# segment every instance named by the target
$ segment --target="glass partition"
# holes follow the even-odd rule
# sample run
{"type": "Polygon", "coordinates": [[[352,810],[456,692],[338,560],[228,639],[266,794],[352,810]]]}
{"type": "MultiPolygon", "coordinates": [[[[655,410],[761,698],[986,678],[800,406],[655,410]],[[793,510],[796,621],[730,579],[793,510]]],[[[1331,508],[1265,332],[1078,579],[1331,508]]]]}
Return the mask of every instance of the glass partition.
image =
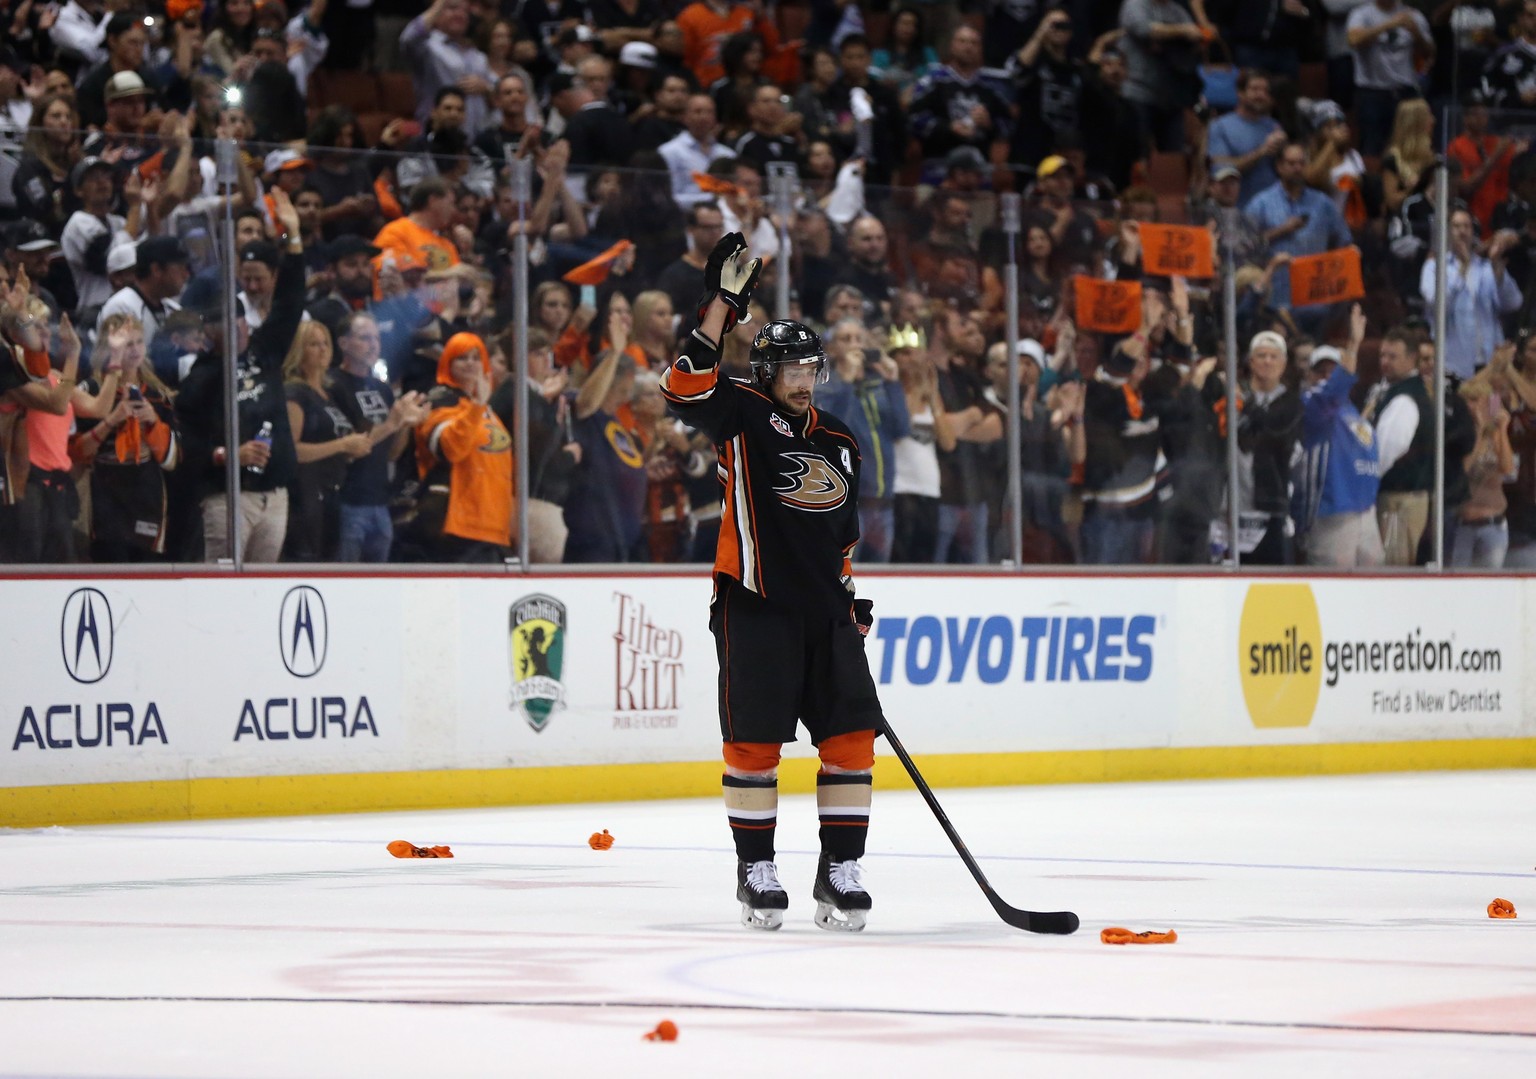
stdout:
{"type": "MultiPolygon", "coordinates": [[[[725,231],[741,231],[763,264],[751,321],[725,340],[723,370],[748,379],[751,333],[770,318],[798,318],[821,334],[830,369],[816,406],[851,426],[861,443],[859,564],[992,567],[1343,566],[1344,527],[1385,536],[1389,566],[1434,562],[1432,526],[1413,542],[1393,533],[1403,514],[1376,515],[1375,437],[1385,353],[1434,354],[1433,183],[1427,180],[1381,234],[1359,229],[1307,264],[1217,183],[1195,185],[1187,198],[1059,176],[957,169],[921,184],[876,186],[812,144],[803,172],[717,161],[706,174],[668,170],[659,155],[639,155],[652,168],[580,168],[563,144],[440,141],[328,109],[303,145],[198,138],[172,119],[152,138],[84,136],[29,218],[7,227],[6,277],[30,290],[7,292],[7,337],[34,368],[4,406],[11,450],[0,552],[12,564],[172,562],[240,566],[277,562],[445,565],[666,564],[711,562],[722,512],[715,448],[669,413],[658,382],[695,327],[707,253],[725,231]],[[1344,418],[1320,410],[1308,403],[1331,384],[1344,418]],[[469,414],[478,417],[467,458],[453,439],[469,414]],[[50,411],[75,377],[63,422],[50,411]],[[74,368],[66,316],[82,340],[74,368]]],[[[1515,466],[1508,486],[1452,457],[1466,434],[1457,411],[1448,432],[1446,564],[1457,565],[1455,523],[1487,524],[1497,488],[1506,495],[1512,566],[1536,540],[1523,357],[1492,340],[1521,342],[1529,274],[1525,219],[1474,224],[1479,246],[1513,232],[1504,263],[1522,298],[1503,313],[1476,378],[1453,349],[1446,363],[1472,422],[1472,455],[1484,426],[1508,416],[1515,466]],[[1465,483],[1487,496],[1467,509],[1465,483]]],[[[1521,115],[1495,115],[1485,127],[1521,138],[1521,115]]],[[[1446,333],[1458,349],[1467,331],[1453,304],[1446,333]]]]}

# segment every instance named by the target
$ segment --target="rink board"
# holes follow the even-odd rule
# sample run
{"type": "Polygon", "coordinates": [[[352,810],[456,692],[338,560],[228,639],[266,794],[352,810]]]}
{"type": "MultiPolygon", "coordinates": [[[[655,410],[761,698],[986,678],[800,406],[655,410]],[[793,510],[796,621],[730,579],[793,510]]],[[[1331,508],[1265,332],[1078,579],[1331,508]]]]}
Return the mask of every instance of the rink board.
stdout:
{"type": "MultiPolygon", "coordinates": [[[[718,791],[717,661],[707,623],[710,583],[700,576],[291,577],[227,575],[122,579],[14,578],[3,581],[7,616],[0,627],[0,825],[684,797],[718,791]]],[[[1536,667],[1529,654],[1532,583],[1520,578],[1293,578],[869,575],[861,591],[875,599],[877,621],[866,648],[887,716],[935,786],[1536,766],[1536,667]]],[[[811,790],[814,764],[805,759],[785,765],[785,790],[811,790]]],[[[882,754],[878,779],[900,783],[900,766],[882,754]]],[[[803,741],[788,756],[812,756],[803,741]]]]}

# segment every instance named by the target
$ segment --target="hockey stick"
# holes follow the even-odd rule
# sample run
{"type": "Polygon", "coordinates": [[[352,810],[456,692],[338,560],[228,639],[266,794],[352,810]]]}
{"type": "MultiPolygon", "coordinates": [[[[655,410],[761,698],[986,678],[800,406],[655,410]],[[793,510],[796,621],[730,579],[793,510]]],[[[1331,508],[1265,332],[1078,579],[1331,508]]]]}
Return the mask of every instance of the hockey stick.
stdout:
{"type": "Polygon", "coordinates": [[[1079,917],[1071,911],[1037,912],[1016,908],[1004,902],[991,885],[955,829],[906,750],[887,723],[883,734],[969,871],[1000,918],[1010,926],[1034,933],[1065,935],[1075,932],[1079,926],[1079,917]]]}

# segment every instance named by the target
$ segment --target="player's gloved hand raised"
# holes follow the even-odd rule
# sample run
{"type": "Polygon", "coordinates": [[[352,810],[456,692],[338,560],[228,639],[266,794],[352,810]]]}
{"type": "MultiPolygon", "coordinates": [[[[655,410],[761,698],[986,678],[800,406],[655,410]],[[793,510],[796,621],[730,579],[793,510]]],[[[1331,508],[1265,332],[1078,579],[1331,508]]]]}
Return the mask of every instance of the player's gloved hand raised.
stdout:
{"type": "Polygon", "coordinates": [[[721,268],[719,296],[736,314],[739,322],[748,323],[751,317],[749,307],[752,294],[762,269],[762,260],[758,258],[745,259],[746,248],[742,248],[726,257],[721,268]]]}
{"type": "Polygon", "coordinates": [[[855,625],[861,636],[867,637],[873,625],[872,601],[868,599],[854,599],[853,606],[855,625]]]}
{"type": "Polygon", "coordinates": [[[747,245],[741,232],[731,232],[723,235],[710,252],[704,269],[705,281],[705,296],[711,298],[720,291],[722,282],[722,272],[727,259],[745,251],[747,245]]]}
{"type": "Polygon", "coordinates": [[[750,321],[750,300],[762,268],[761,258],[745,259],[747,245],[741,233],[733,232],[722,237],[711,251],[705,267],[705,289],[698,308],[698,316],[701,323],[709,305],[717,296],[730,308],[725,329],[728,333],[738,322],[745,323],[750,321]]]}

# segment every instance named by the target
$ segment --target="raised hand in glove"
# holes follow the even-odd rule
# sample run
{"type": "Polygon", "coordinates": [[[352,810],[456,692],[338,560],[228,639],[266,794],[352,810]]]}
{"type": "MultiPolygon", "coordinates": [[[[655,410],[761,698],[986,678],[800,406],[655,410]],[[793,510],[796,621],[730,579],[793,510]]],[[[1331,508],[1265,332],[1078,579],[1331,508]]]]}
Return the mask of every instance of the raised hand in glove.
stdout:
{"type": "Polygon", "coordinates": [[[746,259],[744,247],[725,258],[721,270],[719,296],[735,313],[739,322],[748,323],[751,317],[749,307],[752,294],[761,272],[763,261],[759,258],[746,259]]]}
{"type": "Polygon", "coordinates": [[[725,329],[728,333],[736,324],[749,322],[751,296],[761,272],[762,264],[759,258],[745,259],[747,245],[741,233],[733,232],[722,237],[711,251],[705,267],[705,290],[698,307],[698,316],[701,323],[711,302],[718,296],[730,310],[727,316],[725,329]]]}
{"type": "Polygon", "coordinates": [[[747,246],[741,232],[732,232],[723,235],[710,252],[704,271],[705,277],[705,293],[706,301],[720,291],[723,270],[726,259],[744,252],[747,246]]]}

